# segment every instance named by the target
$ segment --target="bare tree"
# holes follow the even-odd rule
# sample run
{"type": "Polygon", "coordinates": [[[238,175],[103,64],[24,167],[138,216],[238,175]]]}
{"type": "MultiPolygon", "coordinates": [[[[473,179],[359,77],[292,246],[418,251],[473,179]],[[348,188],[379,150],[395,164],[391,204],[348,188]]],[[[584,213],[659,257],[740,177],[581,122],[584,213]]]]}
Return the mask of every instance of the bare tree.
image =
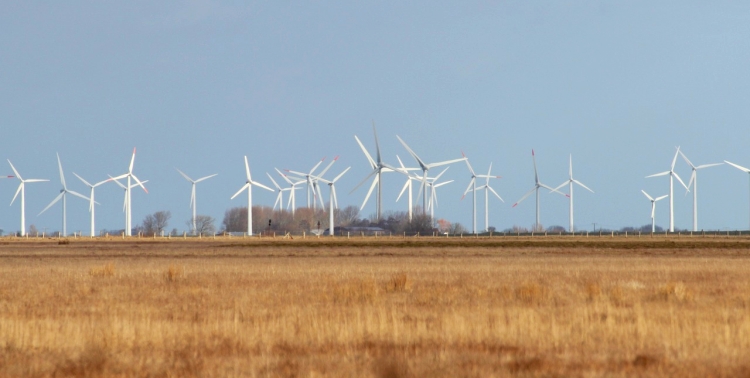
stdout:
{"type": "MultiPolygon", "coordinates": [[[[213,217],[205,215],[196,215],[195,220],[196,234],[203,235],[213,234],[216,230],[214,223],[216,221],[213,217]]],[[[193,224],[193,220],[192,218],[185,223],[191,228],[193,224]]]]}
{"type": "Polygon", "coordinates": [[[171,217],[171,211],[159,211],[145,217],[141,226],[144,234],[150,235],[159,234],[168,226],[168,222],[171,217]]]}

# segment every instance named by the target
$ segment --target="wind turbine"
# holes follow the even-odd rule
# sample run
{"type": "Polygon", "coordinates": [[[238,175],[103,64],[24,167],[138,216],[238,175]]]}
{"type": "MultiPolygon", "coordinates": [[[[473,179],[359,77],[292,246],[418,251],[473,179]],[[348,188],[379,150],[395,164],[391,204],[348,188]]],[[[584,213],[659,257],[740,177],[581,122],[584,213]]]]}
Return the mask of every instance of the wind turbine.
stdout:
{"type": "Polygon", "coordinates": [[[692,183],[693,191],[693,231],[697,231],[697,216],[697,170],[701,169],[721,165],[724,163],[717,163],[707,164],[696,166],[692,164],[692,163],[680,149],[679,153],[691,168],[692,170],[691,177],[688,184],[688,189],[692,183]]]}
{"type": "Polygon", "coordinates": [[[525,194],[522,198],[512,205],[512,207],[515,207],[528,197],[532,192],[536,192],[536,211],[535,226],[534,225],[535,232],[540,226],[539,220],[540,216],[539,195],[539,189],[544,188],[562,195],[568,197],[568,195],[558,191],[557,189],[548,186],[544,184],[539,181],[537,168],[535,158],[535,153],[532,148],[532,158],[534,166],[535,179],[535,183],[534,187],[525,194]]]}
{"type": "Polygon", "coordinates": [[[398,155],[397,154],[397,158],[400,164],[401,168],[396,170],[398,172],[403,174],[407,176],[407,180],[404,185],[399,195],[396,200],[397,201],[400,199],[404,192],[408,187],[408,218],[411,223],[413,218],[412,187],[412,180],[419,180],[416,176],[412,176],[409,172],[410,168],[406,168],[398,155]]]}
{"type": "Polygon", "coordinates": [[[419,157],[397,134],[398,139],[405,148],[412,156],[417,162],[420,166],[421,170],[423,171],[421,189],[423,197],[423,214],[427,214],[427,182],[426,182],[429,169],[440,166],[450,164],[461,161],[467,159],[464,157],[456,159],[440,162],[427,164],[421,159],[419,157]]]}
{"type": "Polygon", "coordinates": [[[670,179],[670,190],[669,194],[670,202],[670,211],[669,232],[674,232],[674,215],[673,192],[673,178],[677,178],[677,179],[683,186],[688,192],[689,189],[674,170],[675,165],[679,152],[679,148],[678,146],[671,164],[670,169],[671,170],[651,175],[645,177],[648,178],[663,176],[669,175],[670,179]]]}
{"type": "Polygon", "coordinates": [[[67,189],[64,174],[59,156],[57,153],[58,166],[59,166],[60,179],[62,186],[60,193],[52,202],[39,213],[39,216],[51,207],[61,199],[62,199],[62,235],[63,237],[67,236],[66,209],[66,194],[70,194],[76,196],[85,200],[89,201],[90,199],[77,192],[67,189]]]}
{"type": "Polygon", "coordinates": [[[653,198],[647,193],[643,190],[641,190],[644,195],[651,201],[651,209],[652,229],[652,233],[656,232],[655,231],[655,208],[656,202],[669,196],[670,195],[664,195],[659,197],[655,199],[653,198]]]}
{"type": "Polygon", "coordinates": [[[740,166],[734,163],[732,163],[728,161],[724,160],[724,162],[746,173],[749,173],[750,175],[750,169],[740,166]]]}
{"type": "MultiPolygon", "coordinates": [[[[133,183],[128,187],[127,187],[118,181],[119,180],[113,177],[111,175],[109,180],[106,181],[112,181],[114,182],[124,190],[124,194],[123,211],[126,215],[126,222],[127,220],[127,210],[129,207],[129,199],[128,195],[129,189],[135,188],[136,187],[140,185],[137,183],[133,183]]],[[[150,180],[145,180],[141,183],[144,184],[146,183],[150,180]]]]}
{"type": "Polygon", "coordinates": [[[246,155],[244,158],[246,170],[246,183],[230,198],[233,199],[238,195],[244,190],[247,189],[248,197],[247,216],[248,228],[247,232],[249,236],[252,236],[252,186],[257,186],[267,190],[273,192],[273,190],[264,185],[259,183],[252,180],[248,162],[246,155]]]}
{"type": "MultiPolygon", "coordinates": [[[[319,162],[307,173],[300,172],[287,169],[285,171],[293,174],[298,176],[307,182],[307,203],[308,209],[310,206],[310,193],[312,190],[313,199],[312,204],[312,208],[315,209],[316,205],[316,201],[317,177],[322,177],[338,158],[337,155],[320,174],[312,175],[316,168],[325,160],[325,157],[319,162]]],[[[322,206],[322,196],[318,195],[321,201],[322,206]]]]}
{"type": "Polygon", "coordinates": [[[192,234],[195,235],[196,233],[196,185],[197,183],[218,175],[219,174],[214,174],[200,178],[196,180],[191,179],[191,178],[181,171],[179,169],[175,168],[186,180],[190,182],[192,187],[191,194],[191,201],[190,206],[192,209],[192,234]]]}
{"type": "Polygon", "coordinates": [[[382,161],[376,129],[373,120],[373,130],[375,139],[376,155],[376,159],[373,159],[358,137],[355,135],[355,139],[361,148],[367,159],[372,169],[371,173],[366,176],[350,193],[351,194],[367,181],[370,177],[375,176],[375,177],[365,198],[360,208],[360,212],[364,208],[371,195],[374,188],[377,184],[376,213],[376,219],[379,221],[381,217],[382,207],[382,185],[381,176],[383,172],[391,172],[395,170],[395,168],[382,161]]]}
{"type": "MultiPolygon", "coordinates": [[[[268,172],[267,175],[273,184],[277,189],[276,192],[278,193],[276,199],[274,203],[273,210],[275,210],[278,204],[280,210],[283,210],[283,192],[286,191],[292,191],[293,189],[292,187],[288,188],[281,188],[279,185],[272,177],[268,172]]],[[[291,197],[291,192],[290,194],[290,199],[291,197]]]]}
{"type": "Polygon", "coordinates": [[[87,186],[91,189],[90,192],[89,202],[90,200],[89,210],[91,214],[91,231],[90,236],[93,237],[95,236],[95,205],[96,203],[94,197],[94,189],[99,186],[111,180],[109,179],[105,180],[92,185],[74,172],[72,173],[87,186]]]}
{"type": "MultiPolygon", "coordinates": [[[[471,174],[471,179],[469,184],[466,190],[461,198],[462,200],[469,191],[472,191],[472,233],[475,234],[477,233],[476,206],[476,193],[477,189],[476,184],[476,178],[487,178],[487,186],[489,183],[489,178],[500,178],[500,176],[495,176],[483,175],[477,175],[474,171],[469,162],[467,157],[462,150],[462,155],[465,159],[468,168],[471,174]]],[[[490,168],[491,170],[491,163],[490,168]]]]}
{"type": "Polygon", "coordinates": [[[276,168],[274,168],[277,172],[290,186],[290,194],[287,206],[288,210],[291,206],[292,218],[295,214],[296,202],[296,195],[297,185],[307,182],[305,179],[300,179],[294,183],[291,179],[276,168]]]}
{"type": "Polygon", "coordinates": [[[571,233],[574,232],[574,228],[573,193],[573,185],[574,183],[593,193],[593,190],[592,190],[579,181],[573,178],[572,159],[572,154],[570,155],[569,170],[569,179],[562,183],[562,184],[555,188],[557,190],[561,188],[568,183],[569,187],[569,197],[570,201],[569,206],[570,206],[569,211],[569,230],[571,233]]]}
{"type": "Polygon", "coordinates": [[[489,180],[494,177],[497,178],[502,178],[499,176],[491,176],[491,170],[492,164],[491,162],[488,172],[485,185],[476,188],[476,190],[485,190],[485,232],[489,231],[489,221],[488,219],[489,209],[488,205],[489,201],[489,194],[490,190],[501,202],[505,202],[499,195],[489,184],[489,180]]]}
{"type": "Polygon", "coordinates": [[[333,237],[335,228],[334,223],[334,208],[338,208],[335,187],[335,183],[352,167],[348,167],[331,181],[327,180],[320,177],[316,177],[316,179],[325,183],[329,185],[330,189],[330,195],[329,202],[330,200],[329,219],[329,235],[333,237]]]}
{"type": "Polygon", "coordinates": [[[430,198],[428,204],[431,219],[434,223],[434,211],[438,204],[436,188],[446,185],[454,181],[454,180],[445,181],[440,183],[436,183],[439,178],[448,168],[447,168],[444,170],[434,178],[431,180],[427,181],[427,183],[430,187],[430,198]]]}
{"type": "Polygon", "coordinates": [[[131,179],[135,180],[136,184],[142,188],[144,192],[148,193],[147,189],[143,185],[141,181],[133,174],[133,168],[136,150],[134,147],[128,172],[116,177],[112,177],[112,179],[117,180],[124,178],[127,178],[126,195],[126,223],[125,236],[132,236],[132,222],[131,199],[131,189],[136,186],[131,184],[131,179]]]}
{"type": "Polygon", "coordinates": [[[10,204],[12,205],[20,191],[21,194],[21,236],[26,236],[25,227],[25,184],[35,182],[45,182],[50,180],[44,179],[28,179],[24,180],[12,164],[8,158],[8,160],[10,165],[15,174],[15,177],[19,179],[20,183],[18,188],[10,204]]]}

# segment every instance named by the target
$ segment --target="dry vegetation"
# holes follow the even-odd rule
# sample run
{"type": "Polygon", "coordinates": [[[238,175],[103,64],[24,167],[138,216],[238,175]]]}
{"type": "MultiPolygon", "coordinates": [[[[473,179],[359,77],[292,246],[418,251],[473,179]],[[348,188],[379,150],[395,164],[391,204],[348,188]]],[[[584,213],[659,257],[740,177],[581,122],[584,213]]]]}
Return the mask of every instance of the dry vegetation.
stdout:
{"type": "Polygon", "coordinates": [[[636,376],[729,377],[750,375],[750,239],[616,239],[434,240],[406,241],[383,238],[332,242],[323,239],[291,240],[117,241],[2,241],[0,248],[0,376],[80,377],[229,377],[233,376],[310,377],[333,376],[383,377],[466,376],[636,376]]]}

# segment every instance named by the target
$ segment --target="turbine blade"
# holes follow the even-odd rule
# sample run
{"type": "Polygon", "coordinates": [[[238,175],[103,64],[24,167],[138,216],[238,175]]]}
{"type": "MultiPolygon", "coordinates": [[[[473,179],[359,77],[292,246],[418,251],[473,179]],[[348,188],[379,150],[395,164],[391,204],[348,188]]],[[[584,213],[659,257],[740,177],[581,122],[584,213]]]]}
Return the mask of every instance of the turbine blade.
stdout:
{"type": "Polygon", "coordinates": [[[680,182],[687,191],[689,191],[689,188],[687,186],[676,172],[673,172],[674,177],[680,182]]]}
{"type": "Polygon", "coordinates": [[[462,161],[466,159],[467,158],[459,158],[461,159],[456,159],[445,161],[440,162],[436,163],[432,163],[427,165],[427,168],[432,168],[436,167],[450,164],[462,161]]]}
{"type": "Polygon", "coordinates": [[[143,184],[137,177],[137,176],[131,174],[131,177],[136,181],[137,185],[139,185],[144,191],[144,192],[148,193],[148,191],[143,184]]]}
{"type": "Polygon", "coordinates": [[[433,182],[437,181],[450,167],[447,167],[437,175],[433,180],[433,182]]]}
{"type": "Polygon", "coordinates": [[[18,187],[16,192],[10,204],[11,206],[15,200],[22,189],[23,189],[24,183],[22,180],[18,187]]]}
{"type": "Polygon", "coordinates": [[[331,168],[331,166],[338,160],[339,156],[335,156],[334,158],[326,167],[321,173],[316,176],[321,177],[331,168]]]}
{"type": "Polygon", "coordinates": [[[670,173],[670,171],[664,171],[666,172],[662,172],[655,174],[653,174],[645,177],[648,178],[657,177],[669,175],[670,173]]]}
{"type": "Polygon", "coordinates": [[[407,179],[405,183],[396,200],[398,202],[401,197],[409,185],[409,184],[411,180],[409,179],[407,179]]]}
{"type": "Polygon", "coordinates": [[[374,170],[377,166],[377,165],[369,153],[361,142],[355,134],[355,139],[359,145],[361,149],[365,155],[368,161],[371,166],[374,170]]]}
{"type": "Polygon", "coordinates": [[[553,192],[557,193],[566,197],[570,197],[570,195],[559,191],[554,188],[551,187],[541,183],[539,183],[538,186],[549,190],[552,192],[553,192]]]}
{"type": "Polygon", "coordinates": [[[361,186],[371,177],[377,173],[377,168],[374,170],[369,174],[359,183],[349,192],[349,194],[353,193],[356,190],[361,186]]]}
{"type": "Polygon", "coordinates": [[[275,187],[279,190],[281,190],[281,188],[278,184],[267,171],[267,175],[272,182],[275,187]]]}
{"type": "Polygon", "coordinates": [[[283,204],[281,203],[282,201],[282,191],[279,191],[275,201],[274,203],[273,210],[275,210],[277,206],[278,204],[280,209],[283,204]]]}
{"type": "Polygon", "coordinates": [[[200,178],[194,181],[197,183],[208,179],[218,175],[219,174],[214,174],[200,178]]]}
{"type": "Polygon", "coordinates": [[[63,196],[65,192],[61,192],[58,196],[55,197],[52,202],[39,213],[38,216],[45,212],[47,210],[60,200],[63,196]]]}
{"type": "Polygon", "coordinates": [[[87,186],[89,187],[93,187],[93,185],[92,185],[85,180],[80,176],[73,172],[74,175],[87,186]]]}
{"type": "Polygon", "coordinates": [[[659,197],[658,197],[654,200],[655,202],[663,199],[669,197],[669,195],[664,195],[659,197]]]}
{"type": "Polygon", "coordinates": [[[59,169],[61,183],[63,187],[63,189],[66,189],[66,184],[63,171],[59,154],[57,154],[57,157],[59,169]]]}
{"type": "Polygon", "coordinates": [[[711,164],[706,164],[695,167],[695,169],[701,169],[715,166],[722,165],[724,164],[722,163],[713,163],[711,164]]]}
{"type": "Polygon", "coordinates": [[[397,137],[400,142],[404,147],[417,162],[423,170],[427,170],[428,168],[425,163],[421,160],[411,148],[397,135],[397,137]]]}
{"type": "Polygon", "coordinates": [[[586,189],[593,193],[595,192],[589,188],[579,181],[574,179],[573,182],[586,189]]]}
{"type": "Polygon", "coordinates": [[[118,181],[121,177],[115,177],[109,176],[111,181],[115,182],[115,183],[123,189],[126,189],[125,185],[124,185],[118,181]]]}
{"type": "Polygon", "coordinates": [[[463,199],[470,190],[471,192],[472,187],[475,182],[475,178],[473,176],[469,183],[461,199],[463,199]]]}
{"type": "Polygon", "coordinates": [[[247,156],[244,156],[244,160],[246,169],[246,178],[248,182],[252,181],[251,174],[248,163],[247,156]]]}
{"type": "Polygon", "coordinates": [[[274,192],[274,190],[258,182],[251,182],[251,184],[259,187],[269,191],[274,192]]]}
{"type": "Polygon", "coordinates": [[[681,150],[678,150],[680,155],[681,155],[684,160],[690,167],[695,169],[696,168],[692,163],[681,150]]]}
{"type": "Polygon", "coordinates": [[[188,181],[192,183],[196,182],[193,180],[183,172],[175,167],[176,170],[188,181]]]}
{"type": "Polygon", "coordinates": [[[135,146],[132,154],[131,161],[129,167],[129,173],[132,173],[136,151],[136,150],[135,146]]]}
{"type": "Polygon", "coordinates": [[[676,165],[677,158],[679,154],[680,150],[679,145],[677,148],[676,146],[676,151],[674,156],[673,159],[671,166],[671,170],[673,171],[674,169],[675,163],[676,165]]]}
{"type": "Polygon", "coordinates": [[[568,179],[570,180],[567,180],[558,186],[554,188],[556,192],[558,190],[569,183],[572,180],[568,179]]]}
{"type": "Polygon", "coordinates": [[[647,197],[650,201],[654,201],[654,200],[648,193],[643,190],[640,191],[646,196],[646,199],[647,197]]]}
{"type": "Polygon", "coordinates": [[[376,129],[375,126],[374,119],[372,122],[373,126],[373,130],[376,147],[376,160],[378,165],[382,165],[382,161],[381,154],[379,146],[379,142],[376,129]]]}
{"type": "Polygon", "coordinates": [[[23,181],[22,177],[20,175],[13,165],[12,164],[10,160],[8,158],[8,162],[12,169],[15,175],[19,180],[23,181]]]}
{"type": "Polygon", "coordinates": [[[88,201],[91,200],[87,197],[79,193],[74,191],[68,190],[67,193],[68,193],[75,196],[83,199],[88,201]]]}
{"type": "Polygon", "coordinates": [[[492,192],[501,202],[505,202],[504,201],[501,197],[492,187],[488,186],[485,187],[492,192]]]}
{"type": "Polygon", "coordinates": [[[249,190],[250,183],[246,183],[230,198],[230,200],[233,199],[243,191],[247,188],[249,190]]]}
{"type": "Polygon", "coordinates": [[[527,198],[536,190],[537,190],[537,188],[536,186],[533,188],[525,194],[524,195],[522,198],[512,205],[512,207],[515,207],[527,198]]]}
{"type": "Polygon", "coordinates": [[[461,153],[465,160],[467,166],[472,176],[476,176],[476,175],[468,160],[468,159],[463,151],[461,151],[461,153]]]}
{"type": "MultiPolygon", "coordinates": [[[[743,167],[725,160],[724,162],[736,168],[741,170],[746,173],[750,173],[750,169],[743,167]]],[[[15,173],[15,170],[14,171],[15,173]]]]}
{"type": "Polygon", "coordinates": [[[539,183],[538,174],[535,158],[535,153],[533,149],[532,150],[532,157],[534,169],[535,179],[535,183],[537,184],[539,183]]]}
{"type": "Polygon", "coordinates": [[[332,180],[332,183],[334,183],[342,177],[351,167],[347,167],[347,168],[332,180]]]}

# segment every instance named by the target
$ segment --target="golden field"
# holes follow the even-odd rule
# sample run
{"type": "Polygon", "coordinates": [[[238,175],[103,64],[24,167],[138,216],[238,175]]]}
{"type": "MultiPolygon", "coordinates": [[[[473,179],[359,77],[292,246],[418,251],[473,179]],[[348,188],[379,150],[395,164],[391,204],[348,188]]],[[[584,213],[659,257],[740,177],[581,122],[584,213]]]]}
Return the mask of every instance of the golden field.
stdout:
{"type": "Polygon", "coordinates": [[[654,377],[750,377],[750,239],[739,237],[657,237],[653,238],[513,237],[479,238],[261,239],[257,238],[88,240],[84,239],[0,239],[0,377],[46,377],[388,377],[549,377],[641,376],[654,377]]]}

